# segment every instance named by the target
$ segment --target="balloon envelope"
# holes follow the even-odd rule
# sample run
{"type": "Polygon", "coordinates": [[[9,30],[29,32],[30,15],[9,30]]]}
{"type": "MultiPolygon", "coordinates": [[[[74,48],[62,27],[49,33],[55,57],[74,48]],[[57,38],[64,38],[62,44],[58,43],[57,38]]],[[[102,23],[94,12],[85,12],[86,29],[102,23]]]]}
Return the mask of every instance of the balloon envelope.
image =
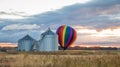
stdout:
{"type": "Polygon", "coordinates": [[[70,26],[62,25],[64,26],[60,26],[57,31],[56,33],[58,34],[58,38],[60,46],[65,50],[66,49],[71,45],[72,45],[72,44],[76,39],[77,35],[75,30],[71,27],[70,26]]]}

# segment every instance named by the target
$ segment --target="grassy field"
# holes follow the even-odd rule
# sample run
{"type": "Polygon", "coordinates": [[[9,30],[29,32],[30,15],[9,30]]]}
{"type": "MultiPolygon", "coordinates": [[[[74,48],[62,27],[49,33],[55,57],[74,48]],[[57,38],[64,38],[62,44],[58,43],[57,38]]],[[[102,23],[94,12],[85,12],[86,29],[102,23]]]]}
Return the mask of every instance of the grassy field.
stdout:
{"type": "Polygon", "coordinates": [[[71,51],[66,51],[50,52],[9,52],[3,53],[5,52],[0,52],[0,67],[120,67],[120,51],[104,50],[105,51],[101,50],[81,50],[77,51],[73,50],[74,51],[69,50],[71,51]]]}

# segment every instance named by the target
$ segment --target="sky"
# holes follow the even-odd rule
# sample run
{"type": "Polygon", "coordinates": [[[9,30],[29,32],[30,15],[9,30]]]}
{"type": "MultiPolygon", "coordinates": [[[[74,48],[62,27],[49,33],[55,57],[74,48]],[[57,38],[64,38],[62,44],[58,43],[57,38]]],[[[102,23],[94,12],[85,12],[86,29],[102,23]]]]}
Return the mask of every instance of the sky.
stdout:
{"type": "Polygon", "coordinates": [[[74,44],[77,45],[87,45],[110,46],[115,46],[120,47],[120,5],[120,1],[118,0],[0,0],[0,42],[6,42],[15,43],[21,38],[27,34],[28,34],[34,38],[34,39],[39,40],[40,38],[40,34],[44,32],[49,26],[52,30],[52,31],[56,32],[57,28],[62,25],[67,25],[73,27],[77,32],[77,38],[74,44]]]}

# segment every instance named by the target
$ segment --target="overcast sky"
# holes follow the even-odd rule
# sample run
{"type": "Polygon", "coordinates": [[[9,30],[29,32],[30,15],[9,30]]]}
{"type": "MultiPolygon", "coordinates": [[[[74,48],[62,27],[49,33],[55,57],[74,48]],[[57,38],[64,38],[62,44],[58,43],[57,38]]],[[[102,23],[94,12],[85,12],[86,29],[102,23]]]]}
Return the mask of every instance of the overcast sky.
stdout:
{"type": "Polygon", "coordinates": [[[118,0],[0,0],[0,42],[18,42],[16,41],[27,34],[30,34],[33,38],[39,40],[40,38],[40,34],[47,30],[47,27],[51,27],[51,28],[55,33],[56,31],[56,29],[61,25],[68,25],[74,27],[77,32],[78,36],[76,42],[73,44],[82,45],[91,45],[110,46],[120,46],[120,1],[118,0]]]}

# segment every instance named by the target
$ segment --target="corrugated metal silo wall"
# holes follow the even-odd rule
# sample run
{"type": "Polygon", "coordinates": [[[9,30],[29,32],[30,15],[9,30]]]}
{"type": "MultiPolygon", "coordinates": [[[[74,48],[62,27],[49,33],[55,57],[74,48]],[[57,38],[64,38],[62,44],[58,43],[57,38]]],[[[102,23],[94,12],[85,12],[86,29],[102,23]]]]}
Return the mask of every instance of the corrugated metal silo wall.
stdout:
{"type": "Polygon", "coordinates": [[[58,51],[58,39],[57,35],[46,35],[43,39],[42,38],[40,43],[39,41],[39,47],[38,51],[58,51]]]}
{"type": "Polygon", "coordinates": [[[18,42],[18,50],[21,51],[32,51],[32,49],[34,41],[32,40],[25,40],[18,42]]]}

